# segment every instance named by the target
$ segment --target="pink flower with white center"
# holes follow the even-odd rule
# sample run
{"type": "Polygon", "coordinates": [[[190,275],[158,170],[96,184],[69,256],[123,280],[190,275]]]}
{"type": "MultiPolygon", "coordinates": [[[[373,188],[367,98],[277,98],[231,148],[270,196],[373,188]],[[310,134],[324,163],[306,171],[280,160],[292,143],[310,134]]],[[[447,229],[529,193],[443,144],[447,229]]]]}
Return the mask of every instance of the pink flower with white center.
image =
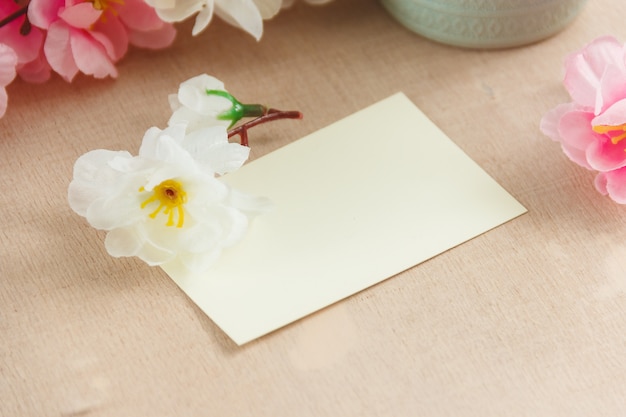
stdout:
{"type": "Polygon", "coordinates": [[[175,30],[172,25],[162,22],[151,7],[142,0],[32,0],[29,6],[28,16],[32,24],[48,31],[44,46],[44,53],[52,68],[69,82],[80,72],[99,78],[118,76],[115,64],[126,54],[129,43],[142,47],[163,48],[171,44],[175,36],[175,30]]]}
{"type": "Polygon", "coordinates": [[[624,46],[613,37],[601,37],[592,42],[579,51],[568,56],[565,62],[565,73],[564,84],[573,101],[558,106],[546,114],[541,121],[541,131],[554,140],[560,143],[565,154],[574,162],[588,169],[600,172],[594,184],[600,192],[608,195],[619,203],[626,204],[626,184],[620,185],[620,181],[626,181],[623,168],[626,167],[626,109],[626,54],[624,46]]]}

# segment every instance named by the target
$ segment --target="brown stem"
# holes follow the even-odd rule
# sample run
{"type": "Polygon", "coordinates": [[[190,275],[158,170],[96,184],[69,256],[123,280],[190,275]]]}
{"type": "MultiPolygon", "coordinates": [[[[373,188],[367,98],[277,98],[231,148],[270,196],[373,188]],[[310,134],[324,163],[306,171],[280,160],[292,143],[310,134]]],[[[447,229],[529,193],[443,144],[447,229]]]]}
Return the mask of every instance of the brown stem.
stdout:
{"type": "Polygon", "coordinates": [[[236,135],[239,135],[241,139],[240,143],[244,146],[249,146],[248,141],[247,130],[255,126],[271,121],[282,119],[302,119],[303,117],[302,113],[298,111],[283,111],[270,108],[265,114],[228,131],[228,137],[230,138],[236,135]]]}
{"type": "Polygon", "coordinates": [[[27,13],[28,9],[28,5],[27,5],[21,9],[18,10],[0,21],[0,28],[10,23],[18,18],[23,15],[27,13]]]}

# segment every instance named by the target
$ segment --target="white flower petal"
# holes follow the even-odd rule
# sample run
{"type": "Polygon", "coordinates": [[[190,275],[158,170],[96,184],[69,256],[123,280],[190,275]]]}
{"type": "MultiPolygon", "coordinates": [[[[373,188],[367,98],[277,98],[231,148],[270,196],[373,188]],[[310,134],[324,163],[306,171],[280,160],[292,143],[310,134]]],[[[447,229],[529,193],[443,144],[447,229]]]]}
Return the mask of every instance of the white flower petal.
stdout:
{"type": "Polygon", "coordinates": [[[278,13],[280,9],[282,4],[282,0],[253,0],[260,13],[263,19],[265,20],[269,19],[273,17],[278,13]]]}
{"type": "MultiPolygon", "coordinates": [[[[162,1],[157,4],[151,4],[154,7],[156,12],[160,19],[166,22],[179,22],[184,20],[191,16],[195,13],[200,11],[204,7],[205,0],[177,0],[172,3],[171,0],[165,0],[167,1],[162,1]]],[[[153,3],[157,3],[157,1],[151,0],[153,3]]]]}
{"type": "Polygon", "coordinates": [[[99,149],[97,150],[93,150],[84,154],[77,159],[74,165],[73,172],[74,179],[86,181],[101,181],[109,179],[114,181],[116,173],[109,169],[109,164],[115,157],[124,158],[133,158],[127,151],[114,151],[99,149]]]}
{"type": "Polygon", "coordinates": [[[182,105],[187,107],[197,113],[204,116],[216,117],[223,112],[231,108],[232,104],[230,100],[226,98],[212,94],[208,96],[207,91],[213,90],[220,91],[225,91],[223,84],[219,85],[213,85],[214,83],[207,79],[207,82],[200,86],[192,85],[181,85],[178,95],[178,99],[182,105]]]}
{"type": "Polygon", "coordinates": [[[192,110],[186,107],[182,107],[173,112],[173,113],[167,125],[172,125],[182,123],[187,126],[187,132],[191,132],[205,127],[222,126],[226,128],[231,124],[231,120],[221,120],[217,118],[217,114],[213,115],[203,115],[192,110]]]}
{"type": "MultiPolygon", "coordinates": [[[[267,210],[267,200],[246,195],[232,190],[214,176],[239,168],[249,156],[249,148],[229,142],[225,126],[206,127],[187,133],[188,125],[175,123],[165,129],[151,128],[145,133],[138,156],[134,157],[127,152],[100,150],[89,152],[78,159],[74,168],[74,177],[68,189],[68,199],[72,208],[86,219],[95,228],[109,231],[104,245],[112,256],[136,256],[153,266],[173,262],[176,258],[189,269],[205,269],[221,252],[222,248],[233,245],[243,238],[249,223],[249,215],[267,210]],[[162,184],[168,180],[174,183],[162,184]]],[[[192,82],[202,86],[220,81],[207,76],[196,78],[192,82]]],[[[178,110],[190,111],[186,105],[178,110]]]]}
{"type": "Polygon", "coordinates": [[[186,124],[174,124],[176,125],[169,126],[163,130],[160,134],[161,137],[168,137],[174,140],[175,143],[180,144],[184,139],[186,131],[186,124]]]}
{"type": "Polygon", "coordinates": [[[151,6],[155,8],[174,8],[176,5],[176,0],[145,0],[146,3],[151,6]]]}
{"type": "Polygon", "coordinates": [[[213,1],[208,1],[205,5],[200,11],[196,17],[194,25],[192,29],[192,35],[195,36],[202,32],[210,23],[212,19],[214,8],[213,1]]]}
{"type": "Polygon", "coordinates": [[[229,227],[224,229],[224,234],[222,238],[222,243],[223,247],[228,247],[237,243],[242,239],[246,232],[250,221],[246,215],[235,209],[228,207],[224,211],[225,216],[223,219],[223,223],[229,227]]]}
{"type": "Polygon", "coordinates": [[[152,159],[156,159],[156,150],[158,142],[158,138],[162,131],[162,130],[157,127],[150,127],[145,133],[140,146],[139,152],[139,156],[152,159]]]}
{"type": "Polygon", "coordinates": [[[253,196],[235,189],[231,189],[228,200],[225,203],[245,213],[249,216],[254,216],[269,212],[274,206],[270,199],[263,197],[253,196]]]}
{"type": "MultiPolygon", "coordinates": [[[[209,236],[214,236],[217,232],[217,245],[223,247],[231,246],[241,240],[247,229],[249,222],[247,216],[234,208],[223,205],[213,205],[206,208],[202,216],[196,218],[203,222],[205,226],[209,228],[213,231],[209,236]]],[[[188,247],[187,251],[192,251],[188,247]]]]}
{"type": "Polygon", "coordinates": [[[227,199],[230,191],[229,187],[221,181],[207,175],[203,180],[199,175],[194,181],[189,180],[185,181],[185,185],[189,200],[185,207],[194,218],[201,222],[205,219],[211,216],[211,212],[212,206],[220,204],[227,199]]]}
{"type": "Polygon", "coordinates": [[[138,257],[151,266],[161,265],[168,262],[172,260],[176,257],[176,253],[156,246],[147,241],[136,255],[138,257]]]}
{"type": "Polygon", "coordinates": [[[110,165],[111,161],[117,158],[121,160],[132,160],[132,156],[127,152],[123,151],[94,150],[85,154],[78,158],[74,165],[73,174],[73,179],[68,188],[68,201],[71,208],[78,214],[85,217],[89,206],[99,199],[106,197],[107,193],[111,192],[112,188],[119,184],[120,173],[115,171],[110,165]]]}
{"type": "Polygon", "coordinates": [[[96,187],[92,184],[84,181],[73,180],[68,187],[68,200],[70,208],[79,215],[85,217],[89,207],[93,202],[102,197],[104,190],[100,187],[96,187]]]}
{"type": "Polygon", "coordinates": [[[136,191],[133,196],[123,190],[118,194],[105,198],[101,198],[94,201],[88,208],[86,212],[85,217],[92,227],[101,230],[111,230],[122,227],[125,227],[144,219],[148,215],[142,211],[139,191],[136,191]]]}
{"type": "Polygon", "coordinates": [[[137,255],[143,246],[144,240],[142,237],[134,227],[129,227],[125,228],[120,228],[112,230],[108,232],[105,241],[105,248],[110,255],[114,257],[128,257],[137,255]]]}
{"type": "Polygon", "coordinates": [[[186,107],[181,105],[180,107],[173,111],[172,115],[168,121],[168,127],[176,124],[186,124],[189,128],[198,120],[202,118],[200,114],[186,107]]]}
{"type": "Polygon", "coordinates": [[[140,157],[147,158],[156,161],[172,164],[177,164],[182,166],[189,165],[194,165],[194,161],[191,155],[182,148],[181,144],[184,137],[184,125],[176,125],[166,128],[157,138],[145,137],[140,147],[139,154],[140,157]]]}
{"type": "Polygon", "coordinates": [[[210,221],[210,219],[202,219],[206,221],[196,224],[184,230],[181,239],[180,245],[184,252],[197,253],[202,253],[214,250],[221,247],[222,228],[219,222],[210,221]]]}
{"type": "Polygon", "coordinates": [[[185,137],[182,146],[193,155],[195,159],[206,165],[208,169],[221,175],[235,170],[241,167],[249,157],[250,149],[237,143],[229,143],[226,128],[222,126],[216,127],[201,128],[190,133],[185,137]]]}
{"type": "Polygon", "coordinates": [[[182,107],[182,103],[178,100],[178,98],[177,94],[169,94],[168,97],[169,104],[172,111],[175,111],[182,107]]]}
{"type": "Polygon", "coordinates": [[[241,28],[253,36],[257,41],[261,38],[263,27],[262,17],[258,9],[252,0],[216,0],[215,7],[215,13],[221,18],[230,24],[241,28]]]}
{"type": "Polygon", "coordinates": [[[170,106],[174,112],[167,124],[171,126],[177,123],[185,123],[187,126],[187,133],[203,127],[214,126],[229,126],[232,121],[218,119],[219,115],[232,108],[233,104],[229,99],[214,94],[208,95],[207,91],[213,90],[222,91],[226,91],[222,82],[214,77],[204,74],[202,74],[185,81],[180,84],[177,95],[169,97],[170,106]]]}

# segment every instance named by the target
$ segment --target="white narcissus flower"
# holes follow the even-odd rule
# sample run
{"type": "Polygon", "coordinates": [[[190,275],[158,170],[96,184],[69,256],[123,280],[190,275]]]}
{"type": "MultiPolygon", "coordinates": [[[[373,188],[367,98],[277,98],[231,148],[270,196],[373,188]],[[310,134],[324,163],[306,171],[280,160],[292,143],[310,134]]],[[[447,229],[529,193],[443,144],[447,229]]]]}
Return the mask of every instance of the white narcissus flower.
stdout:
{"type": "Polygon", "coordinates": [[[233,107],[233,103],[227,98],[217,95],[209,95],[206,91],[226,91],[223,82],[207,74],[203,74],[192,78],[180,84],[178,93],[169,95],[168,99],[173,112],[168,122],[169,126],[186,122],[188,131],[193,131],[203,127],[214,126],[219,125],[228,127],[231,123],[231,120],[219,118],[219,116],[233,107]]]}
{"type": "Polygon", "coordinates": [[[224,84],[219,80],[206,74],[202,74],[181,83],[177,94],[171,94],[168,98],[173,113],[168,122],[169,126],[182,123],[187,124],[187,132],[192,132],[198,129],[211,126],[223,126],[230,127],[244,117],[257,117],[263,115],[267,110],[264,106],[257,104],[242,104],[225,90],[224,84]]]}
{"type": "Polygon", "coordinates": [[[94,150],[83,155],[75,162],[73,179],[69,186],[68,197],[71,208],[97,229],[109,231],[104,242],[107,250],[113,257],[136,256],[150,265],[160,265],[175,261],[180,262],[190,270],[205,271],[225,247],[232,246],[244,236],[251,216],[266,210],[269,204],[266,199],[249,196],[232,189],[215,176],[238,169],[249,156],[249,148],[228,141],[226,129],[222,126],[201,129],[190,134],[185,134],[185,125],[176,125],[163,130],[153,127],[146,132],[138,156],[134,156],[124,151],[94,150]]]}
{"type": "Polygon", "coordinates": [[[211,20],[214,13],[229,23],[246,31],[259,40],[262,34],[263,26],[262,20],[272,18],[280,9],[282,0],[145,0],[150,6],[154,7],[160,18],[167,22],[180,22],[197,13],[196,19],[192,31],[192,35],[197,35],[207,27],[211,20]]]}

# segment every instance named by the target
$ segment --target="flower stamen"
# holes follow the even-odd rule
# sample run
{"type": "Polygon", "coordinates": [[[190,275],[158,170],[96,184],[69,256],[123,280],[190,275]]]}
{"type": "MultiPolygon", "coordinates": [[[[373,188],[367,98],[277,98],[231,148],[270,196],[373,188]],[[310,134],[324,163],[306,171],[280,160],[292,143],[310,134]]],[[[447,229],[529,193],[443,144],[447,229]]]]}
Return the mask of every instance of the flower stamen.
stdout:
{"type": "MultiPolygon", "coordinates": [[[[187,202],[187,195],[181,183],[180,182],[170,179],[162,182],[153,188],[153,194],[143,201],[141,205],[142,209],[155,202],[159,203],[155,210],[147,215],[154,220],[161,211],[169,217],[165,225],[169,227],[175,225],[174,218],[177,213],[177,218],[176,227],[181,228],[184,224],[184,209],[183,205],[187,202]]],[[[142,192],[146,191],[143,186],[138,190],[142,192]]]]}
{"type": "Polygon", "coordinates": [[[116,4],[122,6],[124,5],[124,0],[91,0],[94,9],[104,12],[101,14],[100,20],[104,23],[108,22],[105,13],[108,9],[115,17],[119,14],[115,7],[110,3],[116,4]]]}
{"type": "Polygon", "coordinates": [[[124,0],[92,0],[93,6],[95,9],[100,10],[105,10],[113,7],[108,3],[112,3],[120,5],[124,5],[124,0]]]}
{"type": "Polygon", "coordinates": [[[599,125],[593,126],[593,131],[600,134],[609,134],[611,141],[614,145],[618,143],[623,139],[626,138],[626,123],[625,124],[613,126],[609,125],[599,125]],[[611,132],[622,132],[622,134],[615,136],[610,135],[611,132]]]}

